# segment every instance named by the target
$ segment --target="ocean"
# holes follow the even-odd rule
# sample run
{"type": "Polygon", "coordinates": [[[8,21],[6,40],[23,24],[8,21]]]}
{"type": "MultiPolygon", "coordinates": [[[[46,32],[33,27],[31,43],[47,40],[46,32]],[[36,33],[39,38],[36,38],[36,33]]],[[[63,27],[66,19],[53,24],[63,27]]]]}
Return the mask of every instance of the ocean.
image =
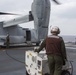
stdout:
{"type": "Polygon", "coordinates": [[[60,35],[62,36],[65,43],[76,43],[76,36],[70,35],[60,35]]]}

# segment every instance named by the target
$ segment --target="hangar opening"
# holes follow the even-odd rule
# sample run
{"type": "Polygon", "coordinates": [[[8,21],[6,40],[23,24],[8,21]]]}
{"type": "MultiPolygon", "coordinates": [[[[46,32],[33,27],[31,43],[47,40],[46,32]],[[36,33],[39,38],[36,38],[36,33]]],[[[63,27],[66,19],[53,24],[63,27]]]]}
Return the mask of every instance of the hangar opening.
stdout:
{"type": "Polygon", "coordinates": [[[28,30],[26,32],[26,41],[31,41],[31,32],[32,31],[28,30]]]}

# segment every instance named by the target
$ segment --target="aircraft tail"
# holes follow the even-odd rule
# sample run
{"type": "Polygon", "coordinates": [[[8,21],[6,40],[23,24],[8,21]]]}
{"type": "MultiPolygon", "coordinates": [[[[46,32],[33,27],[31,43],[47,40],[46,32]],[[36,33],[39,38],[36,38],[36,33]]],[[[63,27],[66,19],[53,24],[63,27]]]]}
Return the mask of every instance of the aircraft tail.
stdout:
{"type": "Polygon", "coordinates": [[[34,18],[34,25],[36,32],[36,34],[39,42],[41,39],[47,38],[46,37],[48,34],[49,18],[50,18],[50,0],[35,0],[32,4],[32,14],[34,18]]]}

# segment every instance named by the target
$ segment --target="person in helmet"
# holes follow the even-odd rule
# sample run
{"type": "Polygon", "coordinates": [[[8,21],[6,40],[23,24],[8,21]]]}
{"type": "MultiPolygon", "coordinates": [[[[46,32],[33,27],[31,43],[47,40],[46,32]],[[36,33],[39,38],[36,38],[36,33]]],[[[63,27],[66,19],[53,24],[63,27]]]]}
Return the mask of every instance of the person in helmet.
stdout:
{"type": "Polygon", "coordinates": [[[6,48],[9,48],[10,42],[9,34],[7,34],[6,38],[6,42],[5,45],[6,43],[6,48]]]}
{"type": "Polygon", "coordinates": [[[67,60],[66,51],[64,42],[62,37],[58,36],[59,32],[60,34],[60,29],[56,26],[52,27],[52,28],[50,32],[51,32],[51,35],[47,37],[45,38],[47,39],[44,39],[39,48],[34,51],[39,53],[43,48],[45,48],[48,60],[48,64],[50,72],[50,75],[61,75],[62,70],[62,66],[65,65],[65,60],[67,60]]]}

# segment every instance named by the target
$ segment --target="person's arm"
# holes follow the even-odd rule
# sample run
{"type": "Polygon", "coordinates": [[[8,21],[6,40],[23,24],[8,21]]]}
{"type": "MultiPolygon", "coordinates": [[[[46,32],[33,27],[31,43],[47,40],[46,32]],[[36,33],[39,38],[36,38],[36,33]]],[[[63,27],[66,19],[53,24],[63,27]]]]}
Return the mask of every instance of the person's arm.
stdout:
{"type": "Polygon", "coordinates": [[[61,47],[63,58],[67,60],[67,57],[66,50],[64,41],[61,37],[62,40],[61,47]]]}
{"type": "Polygon", "coordinates": [[[44,39],[37,51],[39,53],[45,46],[46,48],[46,39],[44,39]]]}

